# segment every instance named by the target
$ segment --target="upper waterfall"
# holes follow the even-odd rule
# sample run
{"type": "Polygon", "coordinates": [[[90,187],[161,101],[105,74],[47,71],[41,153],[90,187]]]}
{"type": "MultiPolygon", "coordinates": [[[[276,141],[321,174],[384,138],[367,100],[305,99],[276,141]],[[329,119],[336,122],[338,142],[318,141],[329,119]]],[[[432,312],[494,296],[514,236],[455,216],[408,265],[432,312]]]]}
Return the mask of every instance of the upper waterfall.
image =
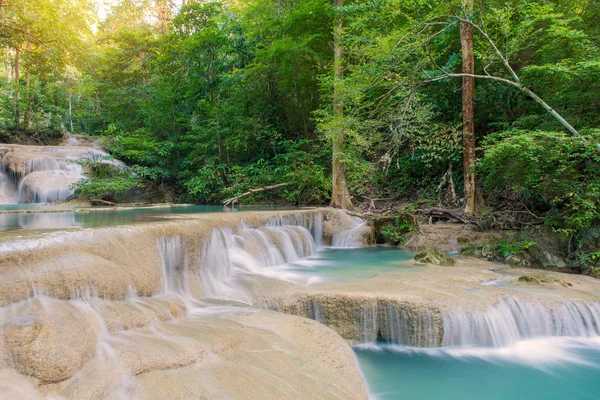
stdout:
{"type": "Polygon", "coordinates": [[[70,137],[60,146],[32,146],[0,144],[0,204],[41,203],[47,203],[64,200],[74,192],[70,186],[84,177],[84,167],[81,162],[90,161],[102,161],[121,165],[116,161],[107,161],[109,155],[96,145],[82,142],[75,137],[70,137]]]}

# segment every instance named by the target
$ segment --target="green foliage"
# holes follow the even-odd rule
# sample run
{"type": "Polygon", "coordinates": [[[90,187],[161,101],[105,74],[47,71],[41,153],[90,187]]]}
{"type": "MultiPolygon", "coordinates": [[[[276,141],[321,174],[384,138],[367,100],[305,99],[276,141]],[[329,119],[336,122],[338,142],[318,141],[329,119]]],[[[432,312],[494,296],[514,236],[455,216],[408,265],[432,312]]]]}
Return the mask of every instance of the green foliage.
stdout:
{"type": "Polygon", "coordinates": [[[485,152],[479,163],[478,168],[483,177],[486,188],[496,197],[516,199],[528,205],[532,212],[544,213],[545,222],[551,226],[572,229],[577,232],[583,232],[600,219],[600,162],[598,144],[598,132],[591,132],[581,137],[569,137],[562,133],[552,132],[510,131],[488,137],[483,146],[485,152]]]}
{"type": "Polygon", "coordinates": [[[95,161],[82,163],[88,172],[86,177],[72,185],[76,195],[94,200],[123,201],[125,193],[134,189],[143,187],[144,185],[140,178],[127,169],[118,168],[104,161],[95,161]]]}
{"type": "MultiPolygon", "coordinates": [[[[105,20],[96,24],[89,0],[25,0],[3,4],[0,43],[7,52],[0,70],[0,130],[16,126],[15,110],[20,110],[20,125],[26,112],[32,129],[61,131],[72,130],[103,136],[107,150],[127,164],[134,175],[161,187],[173,188],[177,200],[214,204],[253,188],[285,182],[290,186],[244,198],[244,202],[269,201],[327,204],[331,189],[331,139],[342,127],[345,134],[343,161],[347,168],[348,184],[356,204],[362,197],[440,198],[440,184],[450,171],[459,197],[462,189],[461,81],[449,78],[423,86],[422,79],[461,70],[460,27],[449,18],[440,19],[441,24],[422,24],[435,16],[462,14],[461,1],[409,0],[347,0],[344,7],[335,10],[332,0],[185,2],[186,6],[161,8],[164,2],[123,0],[116,3],[105,20]],[[333,24],[343,15],[344,79],[338,84],[345,117],[333,119],[333,24]],[[13,71],[17,49],[20,55],[21,75],[18,80],[4,75],[13,71]]],[[[528,210],[556,230],[566,232],[577,241],[583,232],[599,220],[598,155],[591,144],[598,141],[600,121],[599,7],[596,0],[489,0],[468,17],[477,21],[480,15],[487,31],[525,84],[574,125],[588,140],[560,134],[561,126],[536,103],[512,87],[487,80],[477,81],[475,129],[480,146],[478,171],[483,193],[491,204],[528,210]]],[[[475,73],[507,77],[507,72],[485,38],[475,34],[475,73]]],[[[94,193],[122,192],[132,175],[111,177],[115,190],[106,182],[92,190],[93,176],[84,190],[94,193]]],[[[405,229],[397,226],[386,231],[390,241],[398,242],[405,229]]],[[[500,254],[516,252],[509,244],[500,254]]]]}
{"type": "Polygon", "coordinates": [[[461,249],[461,253],[467,256],[470,256],[487,259],[493,261],[505,261],[511,257],[520,255],[521,254],[537,244],[535,241],[528,240],[524,234],[519,234],[519,235],[511,237],[507,239],[502,239],[492,240],[487,243],[481,244],[472,244],[465,246],[461,249]]]}
{"type": "Polygon", "coordinates": [[[397,245],[403,243],[405,239],[406,235],[414,230],[414,225],[411,221],[406,218],[401,218],[400,216],[396,216],[394,221],[392,225],[387,227],[380,232],[385,242],[393,245],[397,245]]]}
{"type": "Polygon", "coordinates": [[[516,255],[520,252],[528,249],[537,244],[533,241],[518,241],[500,240],[495,243],[496,250],[500,255],[506,259],[511,256],[516,255]]]}
{"type": "Polygon", "coordinates": [[[595,277],[600,278],[600,251],[587,252],[581,251],[579,254],[579,261],[582,267],[582,270],[590,275],[595,277]]]}

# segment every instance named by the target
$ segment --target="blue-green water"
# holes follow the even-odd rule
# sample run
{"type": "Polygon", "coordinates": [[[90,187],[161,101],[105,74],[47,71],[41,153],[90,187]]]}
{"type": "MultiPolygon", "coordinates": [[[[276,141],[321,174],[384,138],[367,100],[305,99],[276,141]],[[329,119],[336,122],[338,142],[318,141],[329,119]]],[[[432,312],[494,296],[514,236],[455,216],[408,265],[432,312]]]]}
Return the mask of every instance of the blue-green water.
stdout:
{"type": "Polygon", "coordinates": [[[379,275],[392,272],[396,273],[416,271],[425,268],[408,262],[415,256],[413,252],[392,247],[366,248],[340,248],[322,247],[315,255],[278,267],[279,270],[307,283],[338,282],[369,279],[379,275]]]}
{"type": "Polygon", "coordinates": [[[576,338],[546,338],[519,342],[512,346],[503,348],[463,348],[417,349],[393,345],[371,344],[355,346],[355,351],[373,399],[439,400],[596,400],[600,398],[600,340],[576,338]]]}
{"type": "Polygon", "coordinates": [[[90,207],[77,210],[66,209],[62,211],[61,207],[33,205],[3,205],[0,210],[5,212],[0,214],[0,231],[53,229],[51,230],[78,228],[113,226],[156,221],[173,215],[215,212],[250,211],[262,210],[285,209],[278,207],[254,206],[247,206],[239,208],[227,208],[220,206],[182,206],[160,207],[138,207],[111,209],[103,208],[97,209],[90,207]],[[53,212],[39,212],[45,210],[53,212]]]}

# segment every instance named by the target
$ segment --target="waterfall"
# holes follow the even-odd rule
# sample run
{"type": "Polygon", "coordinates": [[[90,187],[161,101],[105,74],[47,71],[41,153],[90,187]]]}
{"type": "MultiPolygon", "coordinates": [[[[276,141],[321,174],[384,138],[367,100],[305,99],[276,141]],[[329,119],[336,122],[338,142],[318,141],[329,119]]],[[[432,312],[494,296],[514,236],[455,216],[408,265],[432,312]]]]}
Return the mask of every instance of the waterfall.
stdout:
{"type": "Polygon", "coordinates": [[[188,262],[187,249],[185,244],[179,236],[168,238],[162,238],[157,240],[157,244],[161,258],[161,293],[174,293],[180,295],[184,295],[188,293],[186,284],[187,280],[188,262]]]}
{"type": "Polygon", "coordinates": [[[340,247],[349,248],[362,247],[364,244],[363,236],[365,235],[365,231],[370,232],[366,221],[358,217],[348,216],[351,225],[350,228],[344,230],[337,234],[332,237],[332,247],[340,247]]]}
{"type": "Polygon", "coordinates": [[[246,274],[259,274],[275,278],[286,279],[285,273],[272,268],[287,263],[315,254],[318,247],[317,243],[322,243],[322,214],[315,215],[296,215],[271,219],[265,226],[254,228],[243,224],[235,231],[229,228],[216,229],[212,231],[209,240],[205,242],[200,271],[200,280],[202,284],[205,296],[210,297],[251,302],[251,296],[244,290],[238,278],[246,274]]]}
{"type": "Polygon", "coordinates": [[[0,204],[31,203],[46,203],[64,200],[73,193],[71,186],[85,177],[82,161],[98,161],[119,167],[122,165],[119,161],[108,160],[109,155],[103,151],[92,147],[76,146],[36,146],[0,145],[0,153],[2,160],[0,171],[0,204]]]}
{"type": "Polygon", "coordinates": [[[525,301],[515,297],[500,300],[497,304],[482,311],[478,310],[454,310],[443,317],[444,334],[442,345],[447,346],[486,346],[501,347],[525,339],[554,336],[572,336],[587,337],[600,335],[600,303],[587,304],[576,302],[570,302],[552,307],[545,306],[536,301],[525,301]]]}
{"type": "Polygon", "coordinates": [[[458,308],[448,311],[439,309],[433,304],[403,302],[387,299],[332,297],[324,301],[320,298],[309,298],[304,299],[308,306],[299,305],[293,309],[293,313],[315,319],[326,325],[330,325],[351,343],[366,343],[378,341],[384,341],[411,347],[505,347],[523,340],[550,337],[593,337],[600,336],[600,303],[570,302],[549,306],[537,302],[512,297],[501,299],[496,304],[485,309],[476,309],[458,308]]]}
{"type": "Polygon", "coordinates": [[[17,191],[14,184],[10,179],[8,175],[2,170],[0,170],[0,204],[12,204],[16,202],[17,196],[17,191]]]}

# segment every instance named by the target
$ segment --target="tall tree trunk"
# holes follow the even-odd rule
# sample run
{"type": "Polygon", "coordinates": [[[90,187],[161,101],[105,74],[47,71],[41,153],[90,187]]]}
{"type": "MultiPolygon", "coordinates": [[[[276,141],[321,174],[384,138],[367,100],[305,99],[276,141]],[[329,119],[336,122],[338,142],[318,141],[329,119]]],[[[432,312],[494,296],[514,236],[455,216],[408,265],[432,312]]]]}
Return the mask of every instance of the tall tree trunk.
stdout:
{"type": "MultiPolygon", "coordinates": [[[[31,123],[31,107],[30,82],[31,78],[30,69],[29,63],[26,63],[26,86],[25,97],[26,101],[24,117],[24,128],[29,130],[31,123]]],[[[31,43],[28,43],[28,51],[31,52],[32,47],[31,43]]]]}
{"type": "MultiPolygon", "coordinates": [[[[343,106],[340,101],[343,76],[343,50],[342,34],[344,21],[342,16],[339,16],[334,31],[334,87],[333,100],[334,122],[333,155],[332,197],[331,206],[334,207],[352,210],[353,206],[347,185],[346,170],[343,155],[344,151],[343,147],[345,136],[343,121],[344,113],[343,106]]],[[[343,6],[343,0],[334,0],[335,7],[339,8],[343,6]]]]}
{"type": "MultiPolygon", "coordinates": [[[[463,153],[464,176],[465,215],[474,216],[479,215],[480,209],[474,166],[476,160],[475,147],[476,149],[474,126],[474,102],[475,78],[468,76],[463,77],[462,90],[463,126],[463,132],[464,154],[463,153]]],[[[462,74],[474,75],[474,60],[472,26],[463,22],[460,27],[460,32],[462,52],[462,74]]],[[[464,10],[468,13],[472,12],[473,8],[472,0],[464,0],[463,3],[464,10]]]]}
{"type": "Polygon", "coordinates": [[[15,52],[14,65],[13,69],[14,73],[14,82],[15,86],[14,101],[14,110],[15,126],[17,129],[20,125],[20,121],[19,98],[19,91],[20,69],[20,49],[17,47],[15,52]]]}
{"type": "Polygon", "coordinates": [[[8,83],[10,83],[13,74],[11,66],[11,58],[10,49],[7,47],[5,50],[5,55],[4,53],[5,59],[5,71],[7,82],[8,83]]]}

